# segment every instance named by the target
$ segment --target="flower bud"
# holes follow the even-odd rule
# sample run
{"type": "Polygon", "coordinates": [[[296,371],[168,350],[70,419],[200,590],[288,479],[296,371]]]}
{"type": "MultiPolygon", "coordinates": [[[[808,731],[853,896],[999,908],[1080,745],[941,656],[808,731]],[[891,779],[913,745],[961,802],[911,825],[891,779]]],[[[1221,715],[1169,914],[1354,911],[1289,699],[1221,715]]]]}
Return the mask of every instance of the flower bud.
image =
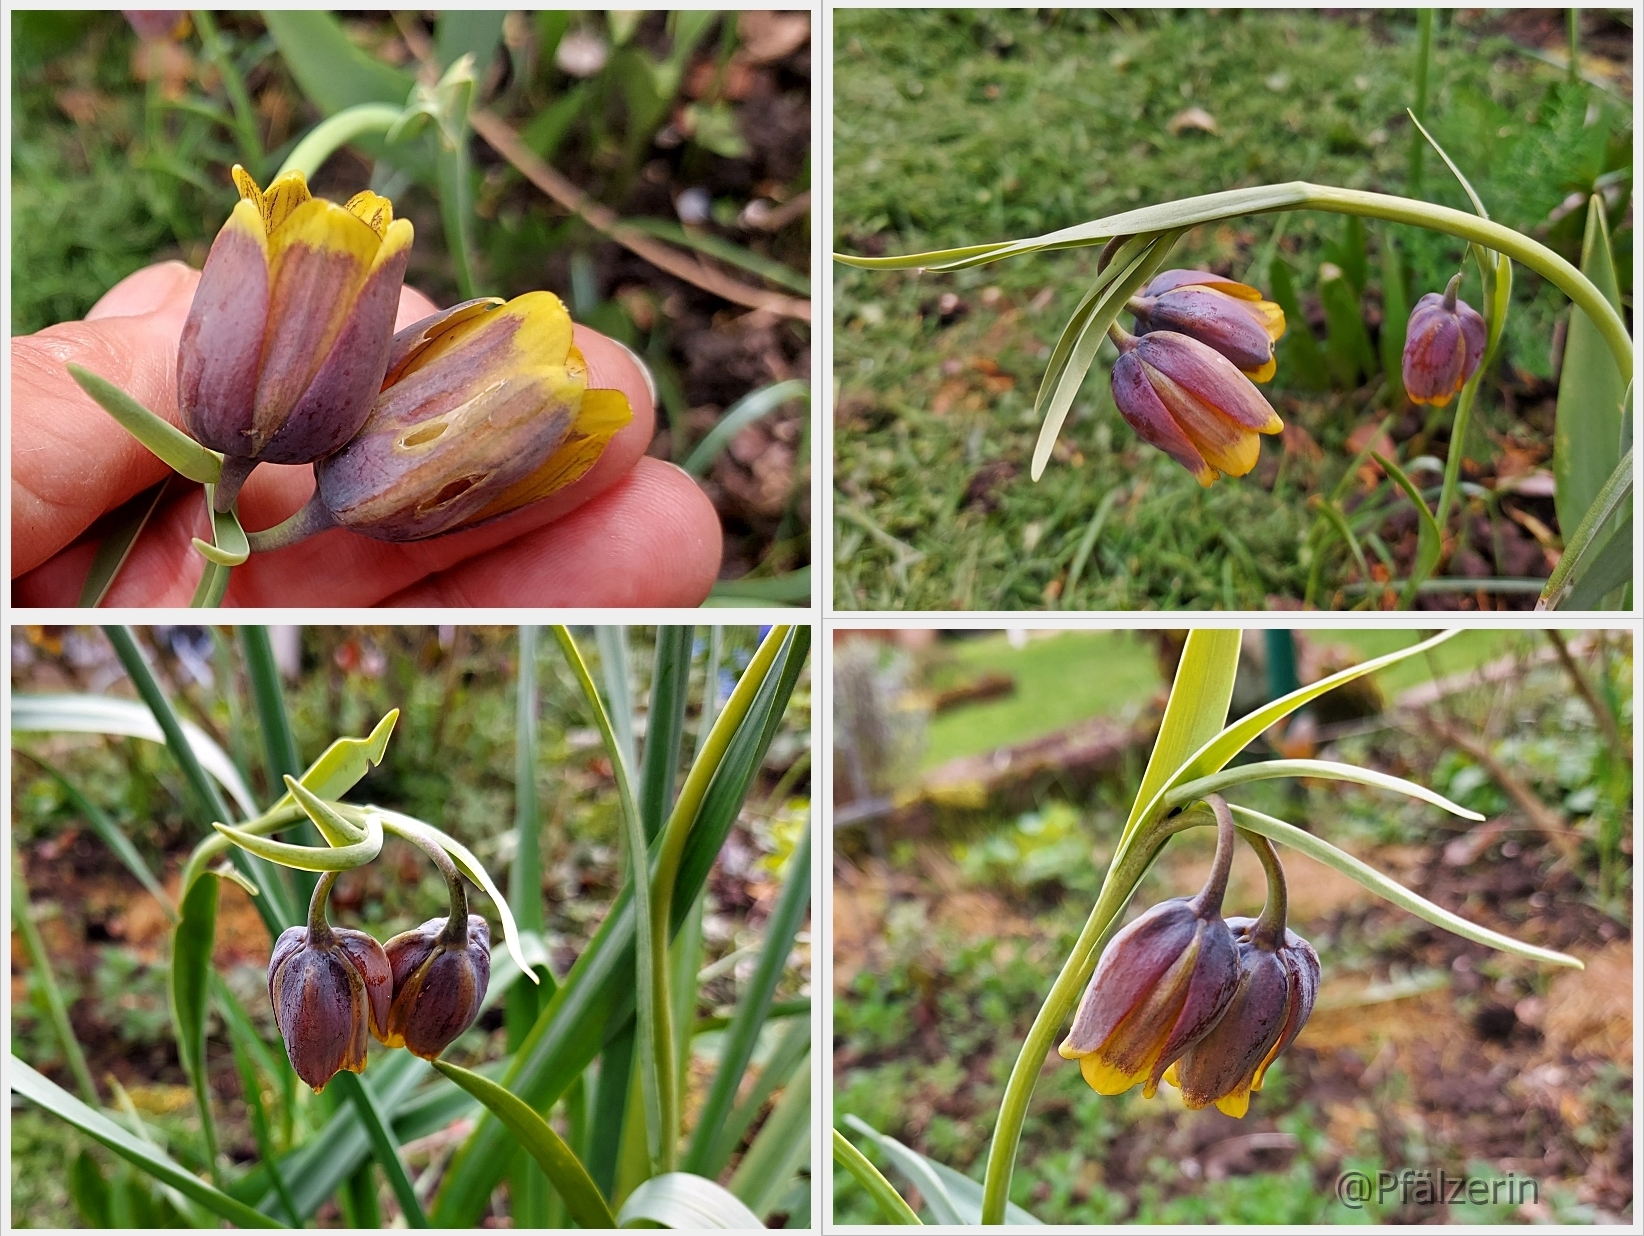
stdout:
{"type": "MultiPolygon", "coordinates": [[[[310,926],[294,926],[283,931],[276,942],[269,967],[269,997],[293,1070],[318,1093],[341,1068],[362,1073],[367,1061],[367,1032],[383,1037],[390,1008],[391,970],[382,945],[363,931],[330,928],[321,914],[317,924],[311,914],[310,926]]],[[[328,894],[329,881],[321,885],[328,894]]]]}
{"type": "Polygon", "coordinates": [[[1419,299],[1409,319],[1402,361],[1403,383],[1408,396],[1413,403],[1446,406],[1479,367],[1489,333],[1482,316],[1455,295],[1462,279],[1459,273],[1451,279],[1444,293],[1427,293],[1419,299]]]}
{"type": "Polygon", "coordinates": [[[1084,1080],[1100,1094],[1117,1095],[1142,1081],[1145,1097],[1152,1097],[1165,1070],[1219,1021],[1233,996],[1240,975],[1232,936],[1220,915],[1233,850],[1233,829],[1230,815],[1219,830],[1216,857],[1204,889],[1196,897],[1172,899],[1155,906],[1115,935],[1104,951],[1059,1054],[1079,1061],[1084,1080]]]}
{"type": "Polygon", "coordinates": [[[1272,345],[1284,334],[1286,320],[1279,304],[1265,300],[1256,288],[1204,271],[1172,270],[1160,273],[1127,305],[1135,315],[1138,335],[1164,329],[1186,335],[1216,350],[1257,383],[1269,380],[1277,369],[1272,345]]]}
{"type": "Polygon", "coordinates": [[[1204,343],[1180,333],[1160,329],[1137,338],[1117,327],[1111,332],[1121,352],[1111,371],[1111,392],[1121,415],[1143,440],[1169,454],[1207,488],[1222,473],[1241,477],[1253,468],[1259,456],[1259,435],[1280,433],[1284,423],[1245,374],[1234,363],[1204,343]]]}
{"type": "Polygon", "coordinates": [[[1247,1113],[1250,1092],[1259,1090],[1267,1067],[1292,1042],[1310,1015],[1319,986],[1320,964],[1316,953],[1305,940],[1285,928],[1281,944],[1258,928],[1258,919],[1235,918],[1226,920],[1239,952],[1239,983],[1222,1019],[1174,1064],[1164,1078],[1181,1089],[1187,1107],[1197,1109],[1212,1103],[1229,1116],[1242,1117],[1247,1113]]]}
{"type": "Polygon", "coordinates": [[[262,192],[242,167],[232,171],[241,199],[213,243],[182,332],[177,363],[178,399],[184,426],[196,440],[226,456],[216,504],[226,511],[242,482],[257,463],[306,464],[338,449],[360,429],[381,386],[413,230],[407,220],[394,220],[391,202],[369,191],[358,194],[344,206],[311,197],[301,172],[286,173],[262,192]]]}
{"type": "Polygon", "coordinates": [[[407,328],[395,336],[384,386],[363,427],[345,448],[317,464],[318,500],[333,523],[384,541],[413,541],[484,522],[539,499],[579,479],[599,457],[612,437],[633,418],[625,396],[619,390],[587,389],[587,364],[573,342],[572,322],[562,302],[549,292],[532,292],[508,302],[471,301],[407,328]]]}
{"type": "Polygon", "coordinates": [[[390,1047],[403,1046],[419,1057],[434,1059],[472,1024],[478,1015],[490,977],[490,940],[487,922],[480,915],[468,914],[466,930],[460,939],[449,939],[449,917],[434,918],[389,940],[383,947],[392,973],[393,993],[383,1040],[390,1047]]]}

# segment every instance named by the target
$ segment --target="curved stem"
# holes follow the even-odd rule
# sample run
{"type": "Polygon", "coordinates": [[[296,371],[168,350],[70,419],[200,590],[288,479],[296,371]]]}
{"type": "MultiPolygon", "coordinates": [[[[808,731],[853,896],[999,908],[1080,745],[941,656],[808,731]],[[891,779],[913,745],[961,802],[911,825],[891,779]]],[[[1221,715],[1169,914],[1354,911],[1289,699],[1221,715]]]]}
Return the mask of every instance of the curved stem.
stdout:
{"type": "Polygon", "coordinates": [[[398,123],[404,113],[403,108],[381,103],[367,103],[344,109],[316,125],[293,149],[277,174],[282,175],[290,171],[301,171],[306,178],[312,178],[319,168],[336,150],[359,137],[372,133],[386,133],[398,123]]]}
{"type": "Polygon", "coordinates": [[[247,533],[247,542],[252,553],[265,552],[287,547],[338,525],[322,501],[317,489],[306,504],[283,522],[265,530],[247,533]]]}
{"type": "Polygon", "coordinates": [[[427,854],[446,881],[450,902],[450,915],[446,927],[441,934],[441,939],[447,943],[462,944],[468,940],[468,904],[462,878],[448,854],[438,843],[414,830],[392,822],[384,816],[384,829],[412,843],[427,854]]]}
{"type": "Polygon", "coordinates": [[[233,456],[224,456],[221,471],[213,492],[212,507],[216,513],[224,513],[232,508],[243,484],[258,464],[258,460],[233,456]]]}
{"type": "Polygon", "coordinates": [[[307,922],[308,938],[307,942],[310,947],[327,948],[333,944],[335,938],[326,915],[326,906],[332,889],[340,872],[326,872],[317,882],[310,903],[307,922]]]}
{"type": "Polygon", "coordinates": [[[1238,833],[1252,848],[1261,862],[1267,879],[1267,898],[1260,916],[1251,932],[1252,939],[1260,946],[1271,951],[1276,949],[1283,943],[1287,921],[1288,899],[1285,873],[1273,843],[1264,836],[1241,828],[1238,833]]]}
{"type": "Polygon", "coordinates": [[[1231,868],[1235,839],[1235,827],[1230,809],[1220,795],[1210,793],[1205,799],[1215,816],[1218,831],[1216,849],[1210,874],[1202,890],[1193,900],[1194,906],[1201,914],[1205,911],[1219,912],[1224,899],[1231,868]]]}

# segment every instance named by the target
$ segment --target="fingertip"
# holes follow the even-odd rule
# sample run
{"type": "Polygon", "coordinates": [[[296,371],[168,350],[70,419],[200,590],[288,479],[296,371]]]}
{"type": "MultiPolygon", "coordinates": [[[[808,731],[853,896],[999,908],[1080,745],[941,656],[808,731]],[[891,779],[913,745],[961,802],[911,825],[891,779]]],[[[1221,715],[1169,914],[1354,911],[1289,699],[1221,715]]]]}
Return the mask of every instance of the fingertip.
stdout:
{"type": "Polygon", "coordinates": [[[634,423],[622,431],[625,436],[642,429],[643,442],[648,445],[654,431],[656,396],[654,379],[639,356],[624,344],[578,323],[574,328],[574,341],[588,364],[588,387],[621,390],[627,399],[634,415],[634,423]]]}
{"type": "Polygon", "coordinates": [[[433,300],[419,290],[408,285],[402,285],[394,329],[398,331],[412,324],[439,312],[439,308],[433,300]]]}
{"type": "Polygon", "coordinates": [[[172,260],[155,264],[132,273],[109,289],[84,316],[87,321],[118,317],[137,316],[174,308],[186,311],[201,274],[182,261],[172,260]]]}

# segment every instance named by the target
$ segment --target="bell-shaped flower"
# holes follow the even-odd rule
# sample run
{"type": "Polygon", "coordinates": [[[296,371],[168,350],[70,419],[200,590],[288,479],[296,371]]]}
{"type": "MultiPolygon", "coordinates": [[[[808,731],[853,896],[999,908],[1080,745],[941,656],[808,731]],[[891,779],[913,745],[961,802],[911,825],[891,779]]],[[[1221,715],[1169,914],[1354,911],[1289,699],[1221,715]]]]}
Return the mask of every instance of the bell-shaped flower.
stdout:
{"type": "Polygon", "coordinates": [[[572,321],[560,299],[540,290],[503,304],[493,300],[469,302],[406,328],[394,337],[385,384],[362,428],[346,447],[317,464],[317,499],[325,521],[385,541],[413,541],[484,522],[531,503],[579,479],[597,460],[613,436],[633,418],[626,398],[619,390],[587,388],[587,363],[574,344],[572,321]]]}
{"type": "Polygon", "coordinates": [[[472,1024],[478,1015],[490,977],[490,937],[487,923],[480,915],[468,914],[464,932],[453,937],[450,917],[435,918],[390,939],[383,948],[392,972],[393,994],[383,1040],[389,1047],[404,1047],[419,1057],[434,1059],[472,1024]]]}
{"type": "Polygon", "coordinates": [[[215,505],[227,511],[247,474],[259,463],[309,463],[340,448],[361,428],[382,385],[413,229],[408,220],[394,220],[391,202],[369,191],[358,194],[344,206],[311,197],[301,172],[282,174],[264,191],[237,165],[232,175],[242,198],[215,239],[182,332],[177,365],[178,399],[184,426],[198,442],[226,456],[215,505]]]}
{"type": "Polygon", "coordinates": [[[1169,270],[1157,275],[1127,306],[1135,315],[1138,335],[1163,330],[1185,334],[1216,350],[1257,383],[1269,380],[1277,370],[1273,344],[1283,335],[1286,324],[1281,306],[1263,298],[1258,289],[1209,272],[1192,270],[1169,270]]]}
{"type": "Polygon", "coordinates": [[[1223,473],[1239,477],[1249,472],[1259,457],[1259,434],[1276,434],[1284,428],[1281,419],[1245,374],[1230,360],[1206,344],[1176,331],[1157,330],[1137,338],[1116,326],[1110,332],[1121,353],[1112,369],[1110,383],[1113,399],[1124,419],[1143,440],[1168,454],[1208,487],[1223,473]]]}
{"type": "Polygon", "coordinates": [[[1247,1113],[1251,1091],[1259,1091],[1268,1066],[1296,1037],[1312,1012],[1320,980],[1320,962],[1311,944],[1286,928],[1277,933],[1260,929],[1259,920],[1236,918],[1226,920],[1239,953],[1240,974],[1237,988],[1222,1019],[1166,1072],[1164,1079],[1180,1088],[1187,1107],[1197,1109],[1212,1103],[1229,1116],[1242,1117],[1247,1113]]]}
{"type": "Polygon", "coordinates": [[[391,970],[382,945],[363,931],[333,928],[324,920],[323,901],[332,881],[324,879],[316,892],[318,912],[311,910],[309,925],[288,927],[277,939],[270,962],[268,979],[270,1002],[292,1066],[299,1077],[318,1093],[341,1068],[360,1073],[366,1067],[368,1032],[380,1039],[386,1032],[392,986],[391,970]]]}
{"type": "Polygon", "coordinates": [[[1061,1057],[1078,1060],[1085,1081],[1100,1094],[1115,1095],[1143,1082],[1145,1096],[1152,1097],[1165,1070],[1218,1023],[1234,994],[1239,978],[1237,951],[1220,911],[1234,847],[1231,816],[1219,831],[1216,856],[1206,886],[1195,897],[1172,899],[1153,907],[1115,935],[1105,949],[1079,1007],[1070,1032],[1058,1049],[1061,1057]]]}
{"type": "Polygon", "coordinates": [[[1455,275],[1443,293],[1427,293],[1419,299],[1409,318],[1402,360],[1402,377],[1407,396],[1416,404],[1447,405],[1478,368],[1486,345],[1489,329],[1480,314],[1456,297],[1462,275],[1455,275]]]}

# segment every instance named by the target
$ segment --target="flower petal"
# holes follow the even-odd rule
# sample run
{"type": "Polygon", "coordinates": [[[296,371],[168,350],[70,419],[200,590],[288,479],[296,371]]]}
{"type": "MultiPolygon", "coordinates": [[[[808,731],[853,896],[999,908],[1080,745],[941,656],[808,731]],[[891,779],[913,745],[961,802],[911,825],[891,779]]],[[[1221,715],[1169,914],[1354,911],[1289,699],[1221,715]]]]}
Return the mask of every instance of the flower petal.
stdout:
{"type": "Polygon", "coordinates": [[[270,281],[266,238],[258,205],[250,200],[239,202],[214,241],[183,328],[179,346],[177,376],[179,406],[185,428],[201,445],[236,456],[246,453],[268,315],[270,281]]]}
{"type": "Polygon", "coordinates": [[[505,303],[500,297],[486,297],[463,302],[407,326],[394,335],[390,348],[388,365],[384,380],[385,386],[395,383],[408,365],[442,333],[463,322],[482,315],[505,303]]]}
{"type": "Polygon", "coordinates": [[[1213,484],[1217,474],[1183,432],[1150,384],[1143,364],[1133,352],[1122,355],[1114,365],[1110,384],[1115,403],[1125,420],[1143,441],[1164,452],[1195,476],[1204,487],[1213,484]]]}
{"type": "Polygon", "coordinates": [[[387,198],[367,190],[354,195],[343,208],[363,221],[380,237],[384,238],[390,226],[394,221],[392,202],[387,198]]]}
{"type": "Polygon", "coordinates": [[[1187,336],[1168,331],[1157,331],[1142,337],[1135,352],[1153,372],[1165,374],[1179,387],[1192,393],[1194,397],[1245,428],[1264,434],[1279,433],[1283,427],[1282,421],[1264,397],[1234,363],[1206,344],[1187,336]]]}

